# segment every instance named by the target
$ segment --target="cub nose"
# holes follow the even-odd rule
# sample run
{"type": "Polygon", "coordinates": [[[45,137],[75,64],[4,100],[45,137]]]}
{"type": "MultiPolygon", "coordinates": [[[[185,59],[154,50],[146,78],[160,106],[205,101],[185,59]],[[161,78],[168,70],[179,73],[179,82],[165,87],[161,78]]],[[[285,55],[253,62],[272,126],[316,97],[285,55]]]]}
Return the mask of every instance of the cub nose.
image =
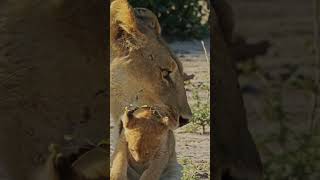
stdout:
{"type": "Polygon", "coordinates": [[[142,164],[146,162],[147,160],[143,158],[137,158],[139,159],[135,159],[137,163],[138,163],[142,164]]]}

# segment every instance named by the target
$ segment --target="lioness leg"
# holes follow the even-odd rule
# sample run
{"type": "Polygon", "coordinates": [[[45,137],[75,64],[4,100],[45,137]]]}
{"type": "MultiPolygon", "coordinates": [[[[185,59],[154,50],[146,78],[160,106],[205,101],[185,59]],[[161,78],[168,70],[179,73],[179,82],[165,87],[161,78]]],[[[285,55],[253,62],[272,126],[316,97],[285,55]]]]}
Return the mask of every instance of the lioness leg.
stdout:
{"type": "Polygon", "coordinates": [[[166,164],[162,161],[165,159],[160,158],[159,159],[153,160],[148,169],[144,171],[140,179],[141,180],[160,180],[161,175],[163,172],[166,164]]]}
{"type": "MultiPolygon", "coordinates": [[[[173,151],[169,152],[171,153],[167,168],[166,169],[161,176],[160,180],[179,180],[181,179],[183,175],[182,172],[183,168],[177,161],[176,153],[174,149],[172,147],[173,151]]],[[[171,138],[171,146],[175,147],[175,139],[173,138],[171,138]]],[[[173,133],[171,133],[170,136],[174,137],[173,133]]]]}
{"type": "Polygon", "coordinates": [[[160,180],[179,180],[181,179],[183,174],[182,175],[182,171],[183,167],[177,162],[169,162],[168,166],[161,177],[160,180]]]}
{"type": "Polygon", "coordinates": [[[139,180],[140,179],[140,175],[131,167],[129,165],[127,171],[128,175],[127,173],[128,177],[128,180],[139,180]]]}
{"type": "Polygon", "coordinates": [[[165,170],[162,174],[160,180],[179,180],[181,179],[183,175],[182,172],[183,168],[177,161],[176,153],[175,148],[175,140],[173,131],[170,131],[168,141],[169,139],[169,152],[170,154],[168,164],[165,170]]]}
{"type": "Polygon", "coordinates": [[[170,152],[168,148],[167,143],[164,143],[161,147],[159,151],[156,155],[154,159],[152,160],[148,169],[144,171],[140,179],[141,180],[160,180],[160,178],[167,166],[167,162],[169,161],[170,152]]]}

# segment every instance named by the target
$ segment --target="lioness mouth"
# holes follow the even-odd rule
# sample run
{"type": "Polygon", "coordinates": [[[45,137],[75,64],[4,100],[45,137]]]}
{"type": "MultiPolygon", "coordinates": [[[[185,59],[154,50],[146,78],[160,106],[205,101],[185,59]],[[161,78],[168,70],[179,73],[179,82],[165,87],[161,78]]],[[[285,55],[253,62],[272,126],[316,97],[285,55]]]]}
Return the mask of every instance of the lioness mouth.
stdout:
{"type": "Polygon", "coordinates": [[[181,116],[179,118],[179,127],[181,127],[189,123],[189,119],[186,119],[181,116]]]}

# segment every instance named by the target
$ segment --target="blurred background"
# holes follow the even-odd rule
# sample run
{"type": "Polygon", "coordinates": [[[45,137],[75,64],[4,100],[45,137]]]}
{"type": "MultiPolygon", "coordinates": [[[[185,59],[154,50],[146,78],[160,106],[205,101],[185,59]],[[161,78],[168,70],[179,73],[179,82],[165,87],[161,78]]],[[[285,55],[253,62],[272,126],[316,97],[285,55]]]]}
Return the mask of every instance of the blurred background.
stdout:
{"type": "Polygon", "coordinates": [[[316,19],[314,15],[315,5],[313,1],[287,0],[226,0],[233,9],[235,24],[235,36],[232,51],[239,75],[239,79],[247,113],[249,128],[257,145],[263,161],[265,180],[315,180],[320,179],[320,173],[319,104],[318,100],[319,88],[319,60],[317,38],[318,30],[315,26],[316,19]]]}
{"type": "Polygon", "coordinates": [[[208,17],[209,13],[206,0],[167,0],[163,1],[159,0],[129,0],[130,4],[134,7],[144,7],[149,9],[154,12],[157,16],[162,27],[162,33],[164,37],[168,40],[185,39],[195,38],[200,39],[205,37],[209,35],[208,26],[208,17]]]}

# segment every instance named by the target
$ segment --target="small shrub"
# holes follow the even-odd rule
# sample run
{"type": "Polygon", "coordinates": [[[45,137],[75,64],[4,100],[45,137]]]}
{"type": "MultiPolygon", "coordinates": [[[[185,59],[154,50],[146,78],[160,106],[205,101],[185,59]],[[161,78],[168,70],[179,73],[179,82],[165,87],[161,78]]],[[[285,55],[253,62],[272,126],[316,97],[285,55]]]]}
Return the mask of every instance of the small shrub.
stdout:
{"type": "Polygon", "coordinates": [[[272,153],[271,158],[270,158],[264,162],[264,172],[265,170],[264,179],[267,180],[276,180],[280,179],[297,180],[316,180],[320,179],[320,147],[319,138],[316,138],[307,133],[302,133],[294,138],[294,141],[298,143],[297,147],[293,148],[283,148],[281,152],[276,153],[272,153]]]}
{"type": "Polygon", "coordinates": [[[196,177],[196,165],[194,165],[192,161],[188,159],[184,158],[182,159],[180,159],[179,162],[183,167],[183,175],[182,180],[197,180],[200,179],[196,177]]]}
{"type": "Polygon", "coordinates": [[[266,90],[265,102],[266,106],[264,113],[266,119],[270,119],[273,123],[277,123],[279,127],[278,131],[261,138],[258,142],[259,150],[265,155],[263,164],[264,166],[264,180],[279,180],[283,179],[290,180],[315,180],[320,179],[320,135],[319,130],[313,133],[308,131],[302,132],[296,130],[291,127],[291,119],[288,115],[283,106],[283,91],[287,85],[305,90],[307,92],[313,92],[315,89],[311,81],[296,79],[293,78],[294,74],[290,74],[289,78],[281,79],[278,82],[274,81],[270,81],[257,70],[256,72],[267,87],[266,90]],[[276,144],[279,149],[273,149],[274,145],[276,144]]]}
{"type": "Polygon", "coordinates": [[[201,100],[199,93],[199,90],[202,90],[209,91],[209,88],[203,84],[201,84],[197,86],[199,87],[193,87],[192,96],[193,100],[195,100],[195,104],[192,105],[193,116],[192,117],[191,121],[192,123],[201,127],[202,127],[202,132],[204,135],[205,131],[205,127],[210,125],[210,105],[209,101],[210,97],[208,97],[207,101],[205,101],[201,100]]]}

